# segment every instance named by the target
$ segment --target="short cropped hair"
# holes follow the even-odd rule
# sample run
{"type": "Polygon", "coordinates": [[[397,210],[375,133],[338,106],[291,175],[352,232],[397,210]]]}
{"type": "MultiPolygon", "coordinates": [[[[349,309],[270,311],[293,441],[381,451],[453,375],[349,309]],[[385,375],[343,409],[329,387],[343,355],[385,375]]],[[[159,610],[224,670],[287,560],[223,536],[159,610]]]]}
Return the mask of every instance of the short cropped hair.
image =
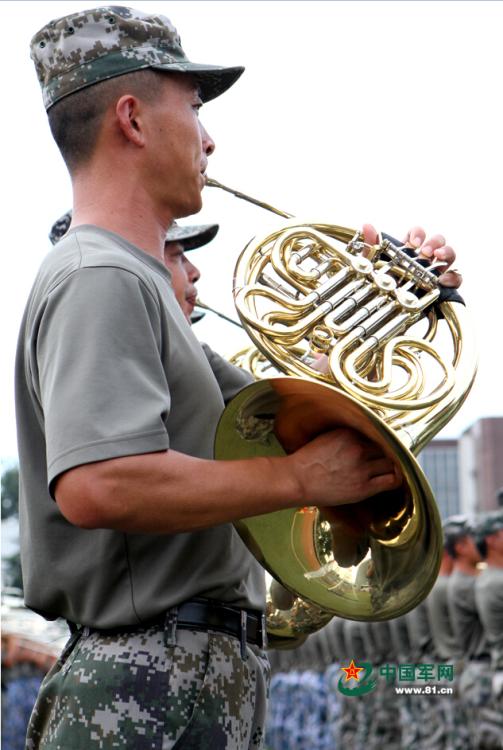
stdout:
{"type": "Polygon", "coordinates": [[[48,112],[50,129],[70,173],[74,173],[76,169],[90,160],[95,149],[105,112],[117,99],[126,94],[131,94],[150,104],[159,97],[162,84],[167,74],[150,69],[146,69],[114,77],[87,87],[65,97],[52,106],[48,112]]]}

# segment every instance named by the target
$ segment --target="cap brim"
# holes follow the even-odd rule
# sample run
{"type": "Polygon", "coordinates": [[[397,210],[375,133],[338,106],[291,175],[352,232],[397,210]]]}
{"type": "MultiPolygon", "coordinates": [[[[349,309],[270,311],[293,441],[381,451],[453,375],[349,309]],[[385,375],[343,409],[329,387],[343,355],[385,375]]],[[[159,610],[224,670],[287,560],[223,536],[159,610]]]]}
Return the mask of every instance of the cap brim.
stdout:
{"type": "Polygon", "coordinates": [[[198,234],[183,240],[184,248],[187,251],[201,247],[212,241],[216,235],[219,229],[219,225],[208,225],[198,234]]]}
{"type": "Polygon", "coordinates": [[[187,73],[193,75],[199,84],[201,92],[201,99],[205,102],[209,101],[219,96],[232,86],[244,72],[244,67],[224,67],[187,62],[178,62],[158,65],[150,65],[154,69],[169,72],[178,72],[187,73]]]}
{"type": "Polygon", "coordinates": [[[206,313],[202,311],[198,310],[193,312],[192,312],[190,316],[190,321],[192,325],[198,322],[205,317],[206,313]]]}
{"type": "Polygon", "coordinates": [[[179,242],[183,245],[184,251],[187,251],[201,247],[213,240],[219,229],[219,224],[213,224],[209,225],[185,226],[176,225],[168,230],[166,237],[166,242],[179,242]]]}

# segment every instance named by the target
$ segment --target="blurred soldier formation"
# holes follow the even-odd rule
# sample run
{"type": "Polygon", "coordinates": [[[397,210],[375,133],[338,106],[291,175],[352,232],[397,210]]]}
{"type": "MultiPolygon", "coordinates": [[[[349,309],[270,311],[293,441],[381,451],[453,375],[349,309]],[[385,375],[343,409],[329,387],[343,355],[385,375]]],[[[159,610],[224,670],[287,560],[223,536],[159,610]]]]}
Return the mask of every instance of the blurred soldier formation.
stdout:
{"type": "Polygon", "coordinates": [[[2,659],[1,746],[2,750],[24,750],[27,724],[43,677],[56,661],[68,637],[67,625],[62,621],[49,623],[25,607],[21,591],[16,589],[6,589],[2,591],[1,608],[2,632],[1,636],[2,652],[2,659]]]}
{"type": "Polygon", "coordinates": [[[335,618],[297,650],[270,652],[273,671],[267,741],[268,750],[331,750],[335,748],[403,750],[503,750],[503,511],[494,511],[471,521],[467,517],[454,516],[444,523],[444,552],[439,576],[427,599],[405,616],[381,623],[356,622],[335,618]],[[375,686],[365,693],[358,688],[365,670],[360,671],[358,680],[346,681],[342,667],[349,667],[351,660],[359,667],[370,665],[375,686]],[[347,684],[349,696],[340,692],[347,684]],[[400,673],[407,678],[400,682],[400,673]]]}

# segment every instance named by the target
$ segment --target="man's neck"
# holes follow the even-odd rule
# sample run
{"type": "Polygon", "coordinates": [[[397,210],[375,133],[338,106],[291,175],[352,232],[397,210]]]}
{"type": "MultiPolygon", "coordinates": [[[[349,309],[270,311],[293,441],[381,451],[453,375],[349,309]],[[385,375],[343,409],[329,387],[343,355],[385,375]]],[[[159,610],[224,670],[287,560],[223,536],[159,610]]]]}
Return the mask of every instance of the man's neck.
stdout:
{"type": "Polygon", "coordinates": [[[163,258],[166,233],[174,218],[168,210],[157,211],[148,196],[141,188],[126,177],[120,185],[115,179],[107,179],[100,175],[86,175],[82,176],[76,175],[73,180],[74,200],[72,227],[87,224],[95,225],[117,234],[162,262],[163,258]]]}
{"type": "Polygon", "coordinates": [[[439,576],[449,576],[452,570],[452,562],[451,558],[449,558],[445,559],[444,556],[441,561],[441,563],[439,571],[439,576]]]}
{"type": "Polygon", "coordinates": [[[465,575],[472,576],[476,576],[479,574],[479,570],[477,569],[476,564],[472,562],[462,558],[456,558],[454,564],[454,571],[460,572],[465,575]]]}
{"type": "Polygon", "coordinates": [[[503,568],[503,553],[499,551],[495,550],[490,550],[489,548],[486,560],[487,566],[497,568],[503,568]]]}

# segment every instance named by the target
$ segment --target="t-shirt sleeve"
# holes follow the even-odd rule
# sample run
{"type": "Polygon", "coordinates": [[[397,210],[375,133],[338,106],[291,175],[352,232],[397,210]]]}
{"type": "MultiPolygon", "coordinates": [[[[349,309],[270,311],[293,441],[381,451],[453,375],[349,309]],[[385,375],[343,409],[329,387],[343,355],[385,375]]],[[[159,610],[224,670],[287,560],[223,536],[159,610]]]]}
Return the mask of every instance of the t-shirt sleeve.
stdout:
{"type": "Polygon", "coordinates": [[[228,403],[241,389],[255,381],[254,377],[248,372],[232,364],[211,349],[208,345],[203,343],[202,346],[216,379],[219,384],[225,403],[228,403]]]}
{"type": "Polygon", "coordinates": [[[124,456],[164,450],[170,447],[166,424],[170,406],[170,395],[161,356],[162,347],[160,318],[158,302],[146,286],[135,274],[122,269],[98,267],[79,269],[52,291],[40,317],[35,346],[41,404],[45,425],[48,477],[50,491],[56,477],[64,471],[82,464],[124,456]]]}

